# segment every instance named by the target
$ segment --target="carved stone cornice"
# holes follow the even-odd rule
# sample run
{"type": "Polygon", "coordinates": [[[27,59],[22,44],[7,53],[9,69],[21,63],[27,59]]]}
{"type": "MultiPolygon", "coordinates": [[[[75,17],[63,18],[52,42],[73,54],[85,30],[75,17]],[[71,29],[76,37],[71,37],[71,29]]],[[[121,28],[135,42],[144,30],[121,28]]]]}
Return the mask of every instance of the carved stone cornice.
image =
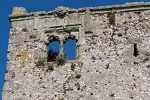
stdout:
{"type": "MultiPolygon", "coordinates": [[[[12,21],[16,19],[17,20],[16,18],[20,18],[24,19],[25,17],[34,16],[34,13],[38,14],[39,16],[52,15],[54,14],[58,16],[59,17],[64,17],[68,12],[68,14],[71,13],[76,13],[85,14],[85,13],[87,10],[88,8],[89,10],[91,13],[91,14],[102,13],[106,13],[112,10],[118,11],[122,12],[127,11],[148,10],[150,9],[150,2],[134,2],[132,3],[128,3],[119,5],[107,6],[91,7],[76,9],[70,9],[66,7],[60,6],[62,7],[59,7],[52,11],[48,12],[43,11],[37,12],[28,13],[26,9],[22,7],[16,8],[14,8],[13,12],[10,16],[9,14],[9,19],[12,21]]],[[[17,19],[20,20],[22,19],[17,19]]]]}

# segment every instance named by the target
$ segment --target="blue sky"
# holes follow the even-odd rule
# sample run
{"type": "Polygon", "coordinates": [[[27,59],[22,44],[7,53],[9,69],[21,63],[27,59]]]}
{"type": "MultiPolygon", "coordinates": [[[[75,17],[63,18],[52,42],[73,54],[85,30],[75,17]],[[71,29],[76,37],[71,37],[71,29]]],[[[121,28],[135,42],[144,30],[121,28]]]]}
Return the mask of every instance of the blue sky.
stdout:
{"type": "MultiPolygon", "coordinates": [[[[7,55],[8,41],[9,35],[10,23],[8,19],[8,15],[11,14],[12,10],[12,8],[16,6],[20,7],[21,6],[26,8],[28,12],[43,11],[49,11],[54,9],[59,6],[64,6],[72,8],[89,7],[99,6],[110,5],[119,4],[123,4],[127,2],[141,2],[139,1],[149,2],[150,0],[0,0],[0,94],[1,94],[4,81],[4,76],[6,69],[6,61],[7,55]]],[[[0,99],[1,100],[1,97],[0,99]]]]}

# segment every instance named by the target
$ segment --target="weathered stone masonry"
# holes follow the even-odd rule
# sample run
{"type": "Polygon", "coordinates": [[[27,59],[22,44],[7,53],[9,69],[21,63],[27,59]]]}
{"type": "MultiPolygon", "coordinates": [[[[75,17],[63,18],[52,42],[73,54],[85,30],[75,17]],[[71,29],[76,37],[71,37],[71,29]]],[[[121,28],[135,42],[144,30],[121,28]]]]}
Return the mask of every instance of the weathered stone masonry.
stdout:
{"type": "Polygon", "coordinates": [[[5,82],[2,97],[3,100],[149,100],[150,96],[150,20],[150,2],[145,3],[142,2],[138,3],[129,3],[122,5],[107,6],[75,9],[71,9],[64,7],[59,7],[52,11],[48,12],[38,12],[28,13],[25,8],[19,7],[15,7],[12,14],[9,17],[11,24],[9,43],[8,51],[7,72],[5,76],[5,82]],[[63,55],[63,45],[68,38],[76,39],[76,60],[72,61],[67,61],[63,66],[58,66],[53,62],[48,62],[46,61],[48,50],[48,45],[51,41],[58,40],[60,43],[60,49],[59,54],[63,55]],[[52,70],[47,70],[50,63],[55,68],[52,70]],[[43,60],[40,66],[36,66],[39,59],[43,60]]]}

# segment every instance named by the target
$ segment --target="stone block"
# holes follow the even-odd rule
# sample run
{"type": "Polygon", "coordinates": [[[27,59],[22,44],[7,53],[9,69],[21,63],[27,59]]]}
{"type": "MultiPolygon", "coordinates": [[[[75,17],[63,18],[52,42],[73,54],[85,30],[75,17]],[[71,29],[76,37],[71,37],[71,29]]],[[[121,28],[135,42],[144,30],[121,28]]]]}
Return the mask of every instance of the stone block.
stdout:
{"type": "Polygon", "coordinates": [[[11,16],[17,16],[27,14],[27,10],[25,8],[21,7],[14,7],[12,12],[11,16]]]}

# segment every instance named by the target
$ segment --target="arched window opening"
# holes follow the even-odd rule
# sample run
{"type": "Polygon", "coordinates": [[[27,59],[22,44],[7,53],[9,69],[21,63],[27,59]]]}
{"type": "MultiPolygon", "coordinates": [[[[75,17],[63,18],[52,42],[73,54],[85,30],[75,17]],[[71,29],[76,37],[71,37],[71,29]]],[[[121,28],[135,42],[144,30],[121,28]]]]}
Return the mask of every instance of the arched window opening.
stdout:
{"type": "Polygon", "coordinates": [[[64,46],[64,54],[65,54],[67,59],[70,60],[75,60],[76,58],[76,41],[73,39],[69,38],[66,42],[64,46]]]}
{"type": "Polygon", "coordinates": [[[59,54],[59,50],[60,46],[59,41],[53,41],[49,43],[48,48],[48,54],[47,61],[54,61],[58,55],[59,54]]]}

